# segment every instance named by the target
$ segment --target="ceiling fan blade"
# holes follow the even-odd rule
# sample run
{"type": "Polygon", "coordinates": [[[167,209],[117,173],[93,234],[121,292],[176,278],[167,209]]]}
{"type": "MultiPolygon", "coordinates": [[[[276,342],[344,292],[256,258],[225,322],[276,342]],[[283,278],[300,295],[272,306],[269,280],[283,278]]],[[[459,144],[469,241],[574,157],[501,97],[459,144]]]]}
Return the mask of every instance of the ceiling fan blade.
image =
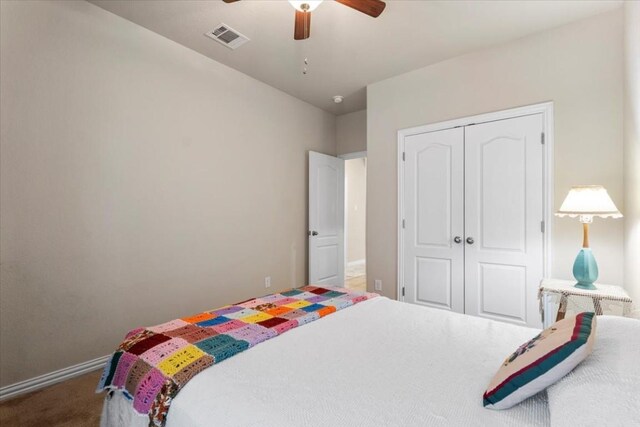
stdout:
{"type": "Polygon", "coordinates": [[[310,33],[311,12],[302,12],[296,10],[295,14],[294,37],[295,40],[301,40],[309,38],[310,33]]]}
{"type": "Polygon", "coordinates": [[[223,2],[228,3],[232,3],[240,0],[223,0],[223,2]]]}
{"type": "Polygon", "coordinates": [[[336,0],[337,2],[373,17],[378,17],[384,10],[386,6],[385,2],[380,0],[336,0]]]}

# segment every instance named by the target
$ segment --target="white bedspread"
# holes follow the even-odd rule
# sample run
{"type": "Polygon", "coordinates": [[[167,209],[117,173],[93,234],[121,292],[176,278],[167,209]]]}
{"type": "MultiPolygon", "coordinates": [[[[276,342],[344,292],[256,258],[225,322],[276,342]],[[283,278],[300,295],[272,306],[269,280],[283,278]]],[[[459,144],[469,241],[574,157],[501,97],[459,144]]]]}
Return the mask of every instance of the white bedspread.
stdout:
{"type": "Polygon", "coordinates": [[[597,335],[593,353],[562,380],[548,388],[549,402],[552,426],[570,426],[593,427],[605,426],[618,427],[640,427],[640,320],[611,316],[598,316],[597,335]]]}
{"type": "MultiPolygon", "coordinates": [[[[542,393],[509,410],[495,412],[482,407],[482,394],[490,380],[506,356],[522,343],[536,335],[538,330],[398,302],[381,297],[361,303],[290,331],[209,368],[192,379],[176,397],[169,412],[167,427],[228,426],[349,426],[549,426],[549,415],[546,394],[542,393]]],[[[149,419],[137,416],[119,393],[105,403],[102,426],[145,426],[149,419]]]]}

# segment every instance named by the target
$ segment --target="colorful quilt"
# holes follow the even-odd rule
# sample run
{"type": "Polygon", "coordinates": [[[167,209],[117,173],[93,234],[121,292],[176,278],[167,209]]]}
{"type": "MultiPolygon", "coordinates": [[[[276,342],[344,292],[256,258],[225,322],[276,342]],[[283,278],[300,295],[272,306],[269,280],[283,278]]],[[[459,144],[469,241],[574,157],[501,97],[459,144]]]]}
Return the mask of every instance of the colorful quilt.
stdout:
{"type": "Polygon", "coordinates": [[[131,401],[136,413],[149,416],[151,426],[164,426],[172,400],[190,379],[203,370],[236,354],[296,327],[310,322],[378,295],[373,293],[359,292],[343,288],[307,286],[253,299],[146,328],[140,328],[130,331],[106,364],[96,392],[120,389],[131,401]]]}

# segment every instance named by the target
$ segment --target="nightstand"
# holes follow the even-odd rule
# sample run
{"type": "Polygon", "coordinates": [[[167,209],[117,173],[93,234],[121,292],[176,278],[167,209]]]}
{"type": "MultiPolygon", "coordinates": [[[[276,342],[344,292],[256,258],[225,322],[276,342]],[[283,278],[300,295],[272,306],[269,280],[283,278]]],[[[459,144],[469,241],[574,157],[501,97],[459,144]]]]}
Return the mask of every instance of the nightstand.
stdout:
{"type": "Polygon", "coordinates": [[[542,315],[544,328],[550,326],[553,322],[563,319],[567,311],[575,312],[592,311],[597,315],[608,314],[626,316],[630,314],[633,301],[622,287],[614,285],[596,284],[596,290],[587,290],[574,287],[575,281],[552,279],[542,279],[539,290],[540,311],[542,315]],[[556,316],[551,316],[556,305],[558,308],[556,316]]]}

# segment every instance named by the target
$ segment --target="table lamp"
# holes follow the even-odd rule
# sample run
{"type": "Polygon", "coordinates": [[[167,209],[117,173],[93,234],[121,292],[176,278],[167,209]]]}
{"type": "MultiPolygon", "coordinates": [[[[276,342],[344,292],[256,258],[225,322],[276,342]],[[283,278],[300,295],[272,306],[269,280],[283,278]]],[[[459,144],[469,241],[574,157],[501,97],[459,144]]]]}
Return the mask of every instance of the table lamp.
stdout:
{"type": "Polygon", "coordinates": [[[623,216],[619,211],[603,186],[599,185],[584,185],[582,186],[573,186],[555,215],[559,217],[569,216],[573,218],[578,217],[583,226],[583,246],[575,260],[573,267],[573,274],[577,282],[574,287],[593,290],[597,288],[592,284],[598,279],[598,269],[597,264],[589,246],[589,226],[595,216],[603,218],[619,218],[623,216]]]}

